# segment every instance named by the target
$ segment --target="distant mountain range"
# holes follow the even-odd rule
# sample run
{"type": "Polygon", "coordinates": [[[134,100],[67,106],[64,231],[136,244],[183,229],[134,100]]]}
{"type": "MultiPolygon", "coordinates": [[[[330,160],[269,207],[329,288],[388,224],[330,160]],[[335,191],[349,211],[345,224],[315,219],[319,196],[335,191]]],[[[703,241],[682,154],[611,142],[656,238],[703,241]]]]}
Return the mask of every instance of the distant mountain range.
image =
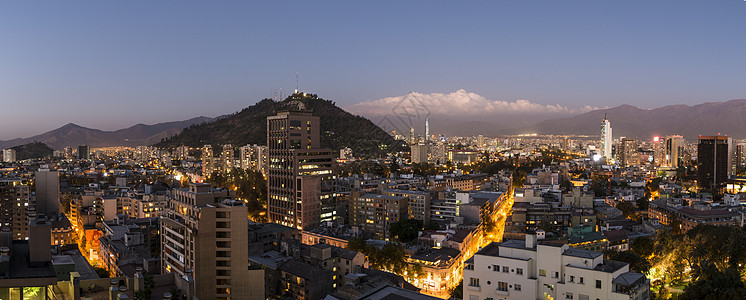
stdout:
{"type": "Polygon", "coordinates": [[[3,149],[35,142],[41,142],[55,149],[61,149],[68,146],[89,145],[92,147],[123,146],[151,145],[159,142],[164,138],[178,134],[182,129],[191,125],[214,121],[214,118],[204,117],[198,117],[187,120],[161,123],[151,125],[139,124],[127,128],[114,131],[106,131],[84,127],[71,123],[54,130],[38,135],[27,138],[20,138],[4,141],[0,141],[0,149],[3,149]]]}
{"type": "MultiPolygon", "coordinates": [[[[150,145],[165,146],[187,145],[197,147],[207,144],[224,145],[266,144],[266,117],[282,110],[303,108],[312,110],[322,120],[322,146],[337,150],[343,147],[351,147],[357,154],[378,155],[387,150],[377,149],[382,143],[400,150],[405,148],[370,120],[360,116],[355,116],[336,106],[334,102],[311,95],[294,99],[290,97],[283,101],[263,100],[237,113],[216,118],[199,117],[183,121],[169,122],[150,125],[139,124],[125,129],[110,131],[87,128],[71,123],[54,130],[28,138],[0,141],[0,149],[37,142],[42,142],[55,149],[86,144],[93,147],[150,145]]],[[[479,119],[465,120],[447,116],[430,116],[431,133],[464,136],[481,134],[488,136],[534,133],[540,134],[599,135],[601,121],[605,114],[611,122],[614,137],[629,137],[642,139],[673,134],[683,135],[687,139],[695,141],[698,135],[726,135],[736,138],[746,138],[746,99],[721,102],[710,102],[697,105],[671,105],[648,110],[629,105],[621,105],[613,108],[599,109],[573,116],[554,119],[517,113],[506,117],[496,117],[491,120],[479,119]]],[[[418,133],[424,132],[424,119],[414,125],[418,133]]]]}
{"type": "Polygon", "coordinates": [[[746,138],[746,99],[740,99],[723,102],[710,102],[692,106],[684,105],[672,105],[648,110],[629,105],[621,105],[616,107],[591,111],[575,116],[552,120],[545,120],[533,125],[512,131],[512,133],[569,134],[592,135],[600,135],[600,124],[605,114],[610,121],[614,138],[623,137],[646,139],[658,136],[676,134],[681,135],[690,140],[696,140],[699,135],[717,135],[718,133],[736,138],[746,138]]]}

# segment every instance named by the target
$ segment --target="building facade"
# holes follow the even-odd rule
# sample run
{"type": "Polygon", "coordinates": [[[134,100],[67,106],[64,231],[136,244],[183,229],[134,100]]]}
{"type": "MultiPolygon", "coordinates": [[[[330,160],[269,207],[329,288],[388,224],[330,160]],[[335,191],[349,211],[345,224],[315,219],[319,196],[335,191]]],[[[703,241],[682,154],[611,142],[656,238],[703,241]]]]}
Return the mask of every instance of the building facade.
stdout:
{"type": "Polygon", "coordinates": [[[546,244],[536,243],[535,235],[527,235],[527,240],[511,240],[501,243],[492,243],[479,251],[465,263],[463,275],[464,299],[473,300],[498,299],[623,299],[650,299],[650,282],[643,274],[630,272],[628,263],[604,260],[603,253],[571,248],[567,245],[546,244]]]}
{"type": "Polygon", "coordinates": [[[697,159],[698,166],[697,171],[697,183],[699,187],[703,189],[716,190],[726,181],[731,174],[732,170],[732,148],[733,144],[731,139],[726,136],[700,136],[699,139],[697,159]]]}
{"type": "Polygon", "coordinates": [[[331,150],[321,148],[320,141],[320,122],[319,118],[306,111],[286,111],[267,118],[268,167],[267,171],[268,213],[268,221],[303,230],[317,226],[320,222],[334,220],[336,216],[335,189],[331,168],[334,157],[331,150]]]}
{"type": "Polygon", "coordinates": [[[163,272],[176,272],[179,276],[190,275],[194,278],[195,285],[199,287],[196,291],[196,296],[200,299],[247,299],[250,293],[249,288],[251,278],[249,272],[247,247],[248,243],[248,228],[247,209],[241,201],[230,200],[228,192],[222,189],[213,189],[207,184],[199,184],[191,183],[188,189],[175,189],[160,220],[161,232],[161,259],[163,272]]]}
{"type": "Polygon", "coordinates": [[[350,225],[360,227],[363,231],[372,233],[380,239],[390,239],[389,227],[391,224],[407,218],[408,214],[408,199],[405,197],[401,197],[373,194],[364,194],[364,195],[353,197],[350,212],[350,225]]]}

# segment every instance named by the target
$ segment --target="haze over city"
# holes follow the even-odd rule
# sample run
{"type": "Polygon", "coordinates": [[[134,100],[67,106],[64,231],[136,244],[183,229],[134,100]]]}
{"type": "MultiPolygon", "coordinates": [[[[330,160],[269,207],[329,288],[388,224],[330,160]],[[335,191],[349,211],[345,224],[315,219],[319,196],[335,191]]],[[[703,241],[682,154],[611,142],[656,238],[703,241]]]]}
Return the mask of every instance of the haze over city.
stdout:
{"type": "MultiPolygon", "coordinates": [[[[285,96],[296,88],[296,71],[301,91],[312,92],[363,115],[375,114],[377,100],[404,96],[412,92],[446,96],[464,90],[478,100],[495,102],[495,113],[503,112],[502,107],[512,107],[511,113],[552,111],[557,117],[599,108],[628,104],[648,109],[673,104],[693,104],[744,98],[743,71],[746,65],[743,55],[746,2],[740,1],[586,1],[564,2],[559,1],[471,3],[391,2],[362,3],[332,2],[211,3],[138,1],[122,3],[40,1],[31,3],[9,2],[0,4],[0,100],[13,104],[14,113],[0,119],[0,140],[36,135],[71,122],[96,129],[115,130],[137,124],[184,120],[201,115],[215,117],[236,112],[264,98],[271,98],[282,89],[285,96]]],[[[470,115],[474,107],[457,107],[445,96],[448,106],[430,108],[470,115]]]]}

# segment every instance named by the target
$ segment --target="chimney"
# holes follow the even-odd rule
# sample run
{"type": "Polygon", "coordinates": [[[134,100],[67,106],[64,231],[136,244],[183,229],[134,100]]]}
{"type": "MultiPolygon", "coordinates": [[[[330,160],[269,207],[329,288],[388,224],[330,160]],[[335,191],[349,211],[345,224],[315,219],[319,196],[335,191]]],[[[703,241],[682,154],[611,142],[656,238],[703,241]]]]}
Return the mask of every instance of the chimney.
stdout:
{"type": "Polygon", "coordinates": [[[534,248],[536,245],[536,234],[532,232],[528,233],[526,233],[525,238],[525,247],[528,248],[534,248]]]}
{"type": "Polygon", "coordinates": [[[119,291],[117,284],[119,282],[115,279],[111,279],[113,280],[110,280],[109,297],[109,300],[115,300],[119,291]]]}
{"type": "Polygon", "coordinates": [[[137,267],[134,276],[133,290],[136,292],[140,291],[145,289],[144,282],[144,278],[142,274],[142,267],[137,267]]]}

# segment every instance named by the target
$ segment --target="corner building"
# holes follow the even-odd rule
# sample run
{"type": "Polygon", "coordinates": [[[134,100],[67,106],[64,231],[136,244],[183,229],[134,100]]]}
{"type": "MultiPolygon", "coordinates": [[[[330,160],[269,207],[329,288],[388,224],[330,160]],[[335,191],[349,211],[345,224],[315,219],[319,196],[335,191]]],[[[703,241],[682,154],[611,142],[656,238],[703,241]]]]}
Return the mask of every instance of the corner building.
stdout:
{"type": "Polygon", "coordinates": [[[629,272],[629,264],[623,262],[604,260],[602,253],[593,251],[571,248],[567,245],[536,243],[536,235],[527,235],[525,240],[511,240],[501,243],[491,243],[479,251],[470,259],[465,262],[463,274],[463,300],[506,299],[575,299],[584,300],[607,299],[620,299],[639,300],[650,299],[650,282],[642,273],[629,272]]]}

